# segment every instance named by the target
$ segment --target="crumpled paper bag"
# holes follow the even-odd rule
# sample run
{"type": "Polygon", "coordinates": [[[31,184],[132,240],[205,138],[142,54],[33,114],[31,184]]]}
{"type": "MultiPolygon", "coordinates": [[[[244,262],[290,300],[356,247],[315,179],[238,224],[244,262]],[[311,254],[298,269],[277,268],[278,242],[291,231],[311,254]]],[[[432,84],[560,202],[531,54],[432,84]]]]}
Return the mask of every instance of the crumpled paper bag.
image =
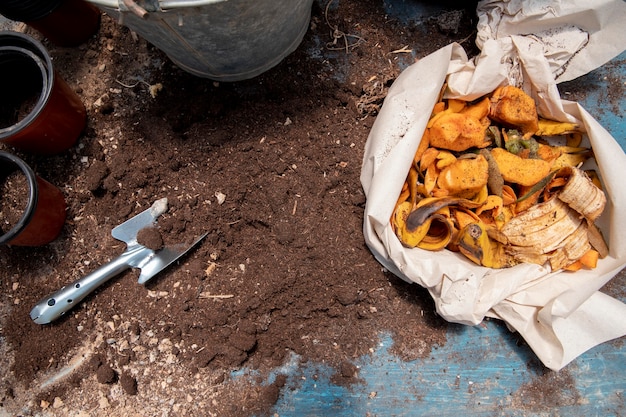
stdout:
{"type": "MultiPolygon", "coordinates": [[[[484,1],[478,4],[479,20],[477,42],[482,51],[476,59],[470,61],[460,44],[451,44],[420,60],[403,71],[391,87],[366,143],[361,178],[366,198],[363,229],[366,243],[379,262],[402,279],[426,287],[434,300],[438,314],[450,322],[475,325],[487,317],[500,319],[521,334],[546,367],[558,371],[585,351],[599,344],[626,334],[626,304],[597,291],[626,265],[626,184],[622,177],[626,155],[614,138],[579,104],[561,99],[556,86],[557,80],[569,80],[597,68],[626,49],[626,31],[616,29],[626,21],[626,2],[605,0],[593,3],[593,10],[583,1],[556,2],[484,1]],[[437,252],[405,248],[393,233],[389,220],[420,140],[444,82],[448,83],[444,97],[471,100],[491,92],[501,85],[512,84],[524,88],[537,102],[540,116],[577,122],[583,126],[592,147],[607,197],[606,210],[596,223],[602,231],[610,250],[609,256],[599,261],[597,268],[573,273],[553,271],[547,266],[524,264],[498,270],[477,266],[461,255],[447,250],[437,252]]],[[[596,167],[591,160],[585,168],[596,167]]]]}

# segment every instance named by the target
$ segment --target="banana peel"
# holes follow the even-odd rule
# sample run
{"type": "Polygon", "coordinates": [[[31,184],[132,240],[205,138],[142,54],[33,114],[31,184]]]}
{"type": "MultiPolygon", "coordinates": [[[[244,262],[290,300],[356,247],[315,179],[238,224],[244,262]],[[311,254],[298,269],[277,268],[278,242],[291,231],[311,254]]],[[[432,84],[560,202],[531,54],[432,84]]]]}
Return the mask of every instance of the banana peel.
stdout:
{"type": "Polygon", "coordinates": [[[587,231],[586,224],[583,222],[577,229],[563,240],[562,245],[549,256],[549,262],[552,270],[558,270],[563,268],[572,263],[572,260],[579,260],[582,256],[592,248],[587,238],[587,231]]]}
{"type": "Polygon", "coordinates": [[[451,240],[453,232],[453,226],[451,222],[449,206],[454,205],[475,208],[480,205],[467,200],[456,198],[427,198],[420,201],[415,209],[409,201],[405,201],[397,206],[392,217],[392,224],[396,235],[403,245],[411,248],[416,247],[431,250],[437,250],[444,249],[451,240]]]}
{"type": "Polygon", "coordinates": [[[581,258],[586,252],[593,248],[603,257],[608,254],[608,248],[594,222],[602,212],[606,203],[606,197],[602,191],[595,186],[585,173],[577,168],[570,167],[566,171],[569,177],[564,187],[549,200],[535,205],[508,221],[500,230],[505,240],[507,253],[518,261],[542,263],[548,260],[553,270],[561,269],[581,258]]]}
{"type": "Polygon", "coordinates": [[[541,136],[557,136],[569,134],[580,131],[580,127],[575,123],[565,122],[561,122],[539,118],[538,121],[538,128],[534,135],[541,136]]]}
{"type": "Polygon", "coordinates": [[[485,225],[480,222],[467,224],[459,234],[457,244],[460,252],[476,264],[491,268],[502,268],[512,266],[515,260],[506,254],[502,245],[498,242],[490,239],[485,225]]]}
{"type": "Polygon", "coordinates": [[[547,253],[555,249],[564,238],[575,231],[582,221],[578,213],[570,209],[566,203],[557,198],[553,198],[549,201],[537,204],[513,218],[503,226],[501,230],[510,246],[531,247],[539,253],[547,253]]]}
{"type": "Polygon", "coordinates": [[[450,243],[453,233],[453,228],[449,219],[449,217],[442,214],[436,213],[428,220],[427,231],[426,235],[418,242],[417,247],[427,250],[436,251],[444,249],[450,243]]]}
{"type": "Polygon", "coordinates": [[[557,197],[590,222],[594,222],[602,213],[606,204],[606,197],[603,191],[595,185],[585,172],[577,168],[569,167],[563,170],[569,177],[569,179],[557,197]]]}
{"type": "Polygon", "coordinates": [[[429,223],[425,228],[411,230],[407,230],[406,223],[408,216],[411,212],[412,206],[410,202],[406,201],[397,206],[392,217],[392,224],[397,237],[404,245],[411,248],[416,247],[426,234],[429,223]]]}
{"type": "Polygon", "coordinates": [[[587,161],[593,154],[591,150],[587,148],[582,148],[560,147],[562,151],[561,154],[555,161],[552,165],[553,169],[557,169],[565,167],[577,167],[581,165],[587,161]]]}

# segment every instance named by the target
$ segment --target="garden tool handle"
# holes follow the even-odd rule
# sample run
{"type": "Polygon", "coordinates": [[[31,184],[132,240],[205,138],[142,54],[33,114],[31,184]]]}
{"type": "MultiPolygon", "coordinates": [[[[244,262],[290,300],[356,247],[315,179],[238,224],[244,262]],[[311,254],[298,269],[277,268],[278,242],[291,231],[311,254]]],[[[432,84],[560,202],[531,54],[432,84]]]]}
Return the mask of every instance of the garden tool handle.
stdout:
{"type": "Polygon", "coordinates": [[[134,251],[127,251],[115,259],[80,279],[66,286],[44,298],[32,308],[30,315],[36,324],[47,324],[57,319],[71,309],[100,286],[116,275],[133,266],[133,258],[140,256],[144,256],[140,247],[134,251]]]}

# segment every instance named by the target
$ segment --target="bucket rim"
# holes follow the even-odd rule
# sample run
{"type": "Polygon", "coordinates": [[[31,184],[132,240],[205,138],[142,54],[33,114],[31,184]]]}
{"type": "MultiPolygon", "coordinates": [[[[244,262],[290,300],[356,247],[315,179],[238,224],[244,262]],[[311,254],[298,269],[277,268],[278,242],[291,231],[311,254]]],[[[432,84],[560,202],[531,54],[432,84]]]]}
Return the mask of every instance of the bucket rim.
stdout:
{"type": "MultiPolygon", "coordinates": [[[[225,2],[229,0],[156,0],[160,10],[168,10],[186,8],[191,8],[200,7],[213,4],[225,2]]],[[[88,2],[100,7],[118,10],[126,10],[122,0],[87,0],[88,2]]]]}
{"type": "Polygon", "coordinates": [[[35,210],[38,202],[38,193],[37,176],[29,165],[20,158],[10,153],[0,150],[0,159],[4,162],[8,161],[9,166],[3,164],[4,171],[0,170],[0,175],[5,172],[7,176],[12,173],[19,170],[26,176],[29,187],[28,202],[20,219],[10,230],[3,234],[0,234],[0,245],[8,244],[24,230],[34,215],[35,210]]]}
{"type": "Polygon", "coordinates": [[[0,128],[0,141],[17,133],[28,127],[37,117],[45,106],[49,98],[51,89],[51,77],[50,70],[46,68],[46,66],[41,58],[31,50],[22,47],[10,45],[11,46],[0,46],[0,54],[4,51],[10,51],[25,55],[29,58],[39,67],[42,81],[41,91],[34,107],[29,113],[28,115],[14,124],[6,127],[0,128]]]}

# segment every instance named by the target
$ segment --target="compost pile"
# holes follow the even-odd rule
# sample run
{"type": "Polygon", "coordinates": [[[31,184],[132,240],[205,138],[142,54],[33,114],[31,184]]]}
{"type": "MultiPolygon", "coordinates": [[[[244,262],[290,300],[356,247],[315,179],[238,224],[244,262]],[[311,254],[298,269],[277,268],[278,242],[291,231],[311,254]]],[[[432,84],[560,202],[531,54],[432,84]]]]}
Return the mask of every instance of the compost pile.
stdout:
{"type": "Polygon", "coordinates": [[[358,383],[358,371],[352,360],[371,353],[384,333],[393,335],[393,352],[408,360],[427,356],[433,347],[444,343],[449,324],[437,317],[427,291],[403,282],[381,268],[363,242],[362,228],[365,199],[359,180],[364,144],[389,86],[404,67],[454,40],[474,54],[475,3],[446,4],[448,11],[427,19],[403,21],[390,15],[383,2],[351,0],[330,4],[315,1],[310,28],[300,48],[275,68],[252,80],[223,84],[184,73],[145,40],[103,15],[100,33],[78,48],[58,48],[24,25],[22,30],[45,43],[60,74],[81,97],[88,111],[88,125],[77,145],[64,154],[48,157],[16,152],[41,176],[62,189],[68,205],[68,218],[61,237],[42,248],[0,247],[1,405],[12,414],[85,415],[198,415],[243,416],[267,414],[288,385],[285,375],[279,375],[269,384],[262,383],[267,374],[289,360],[325,364],[337,369],[333,381],[338,384],[358,383]],[[122,253],[125,245],[111,237],[110,230],[165,196],[170,208],[158,221],[158,238],[165,244],[188,242],[208,231],[207,238],[186,256],[144,286],[137,285],[138,271],[128,271],[108,283],[53,325],[39,326],[29,318],[29,310],[42,297],[83,276],[122,253]],[[244,369],[251,377],[232,378],[232,371],[244,369]]]}

